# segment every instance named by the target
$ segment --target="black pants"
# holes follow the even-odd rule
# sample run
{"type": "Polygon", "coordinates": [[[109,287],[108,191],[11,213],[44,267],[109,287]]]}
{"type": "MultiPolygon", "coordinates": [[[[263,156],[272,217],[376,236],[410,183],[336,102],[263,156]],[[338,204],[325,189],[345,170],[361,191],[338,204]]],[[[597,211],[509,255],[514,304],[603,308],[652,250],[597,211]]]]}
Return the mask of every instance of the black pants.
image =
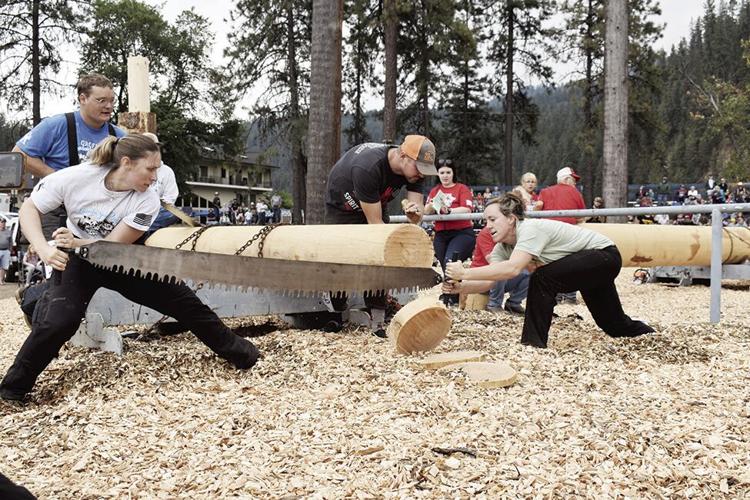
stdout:
{"type": "Polygon", "coordinates": [[[14,483],[2,474],[0,472],[0,498],[6,500],[34,500],[37,498],[25,488],[14,483]]]}
{"type": "Polygon", "coordinates": [[[181,322],[215,353],[239,368],[250,368],[258,360],[259,352],[252,343],[236,335],[228,329],[213,311],[200,300],[190,288],[183,284],[160,283],[99,269],[73,255],[70,260],[59,284],[52,284],[39,301],[33,313],[32,330],[0,385],[0,390],[20,395],[30,392],[38,376],[58,354],[62,345],[72,337],[78,328],[91,298],[99,287],[104,287],[118,292],[131,301],[150,307],[181,322]]]}
{"type": "Polygon", "coordinates": [[[458,230],[443,230],[435,232],[433,244],[435,255],[440,263],[441,267],[445,272],[445,265],[447,260],[452,260],[454,253],[457,253],[460,260],[463,261],[471,257],[475,246],[476,238],[472,227],[458,230]]]}
{"type": "MultiPolygon", "coordinates": [[[[326,204],[324,216],[324,224],[368,224],[365,214],[361,211],[343,211],[326,204]]],[[[379,295],[369,296],[364,299],[365,305],[370,308],[381,309],[385,309],[387,304],[387,298],[384,292],[379,295]]],[[[334,310],[339,311],[344,311],[348,309],[348,297],[346,293],[342,293],[338,298],[331,294],[331,300],[334,310]]],[[[383,210],[383,219],[384,223],[388,223],[389,217],[387,213],[383,210]]]]}
{"type": "Polygon", "coordinates": [[[559,260],[541,267],[531,274],[527,302],[526,312],[521,341],[524,344],[540,347],[547,347],[548,334],[556,301],[555,296],[559,293],[580,291],[583,298],[597,325],[608,335],[614,337],[632,337],[654,331],[651,327],[639,321],[634,321],[624,313],[614,282],[621,269],[622,262],[620,254],[615,245],[599,250],[587,250],[578,252],[559,260]]]}

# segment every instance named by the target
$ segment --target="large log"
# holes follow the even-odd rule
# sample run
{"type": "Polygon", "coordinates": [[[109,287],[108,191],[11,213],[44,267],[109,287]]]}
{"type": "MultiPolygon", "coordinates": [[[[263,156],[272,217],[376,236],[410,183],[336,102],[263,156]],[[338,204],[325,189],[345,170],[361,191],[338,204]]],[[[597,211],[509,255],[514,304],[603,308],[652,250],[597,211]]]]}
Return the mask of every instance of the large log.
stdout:
{"type": "MultiPolygon", "coordinates": [[[[433,260],[433,248],[428,235],[420,227],[410,224],[377,225],[293,225],[276,227],[266,236],[263,247],[263,256],[270,258],[353,264],[416,267],[431,267],[433,260]]],[[[216,226],[209,228],[198,237],[195,250],[208,253],[233,254],[261,230],[262,226],[216,226]]],[[[199,229],[180,226],[159,229],[146,241],[146,245],[165,248],[173,248],[199,229]]],[[[242,252],[243,256],[257,256],[259,239],[242,252]]],[[[188,243],[182,249],[189,250],[192,243],[188,243]]]]}
{"type": "MultiPolygon", "coordinates": [[[[687,266],[709,266],[711,258],[711,226],[689,226],[646,224],[584,224],[583,227],[607,236],[615,242],[621,254],[624,267],[687,266]]],[[[728,227],[723,229],[722,262],[726,264],[739,264],[750,258],[750,228],[742,227],[728,227]]]]}

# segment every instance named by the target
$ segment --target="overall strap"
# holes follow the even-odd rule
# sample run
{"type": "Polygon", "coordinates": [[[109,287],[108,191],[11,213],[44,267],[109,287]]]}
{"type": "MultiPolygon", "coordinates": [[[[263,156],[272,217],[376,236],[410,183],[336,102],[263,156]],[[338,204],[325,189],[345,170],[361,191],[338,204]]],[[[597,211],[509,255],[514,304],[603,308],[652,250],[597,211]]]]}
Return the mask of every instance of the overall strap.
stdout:
{"type": "Polygon", "coordinates": [[[67,125],[68,153],[69,151],[69,166],[78,165],[80,162],[77,145],[78,141],[75,120],[75,116],[73,112],[65,113],[67,125]]]}
{"type": "Polygon", "coordinates": [[[109,122],[107,123],[108,127],[108,132],[110,136],[116,136],[116,132],[114,126],[110,123],[109,122]]]}

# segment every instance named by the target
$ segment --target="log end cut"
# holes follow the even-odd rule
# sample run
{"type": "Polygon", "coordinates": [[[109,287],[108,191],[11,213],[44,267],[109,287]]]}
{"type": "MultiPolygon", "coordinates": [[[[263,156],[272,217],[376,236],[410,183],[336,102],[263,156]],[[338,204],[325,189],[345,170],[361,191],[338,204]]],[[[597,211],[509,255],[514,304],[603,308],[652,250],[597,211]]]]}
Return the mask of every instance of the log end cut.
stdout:
{"type": "Polygon", "coordinates": [[[447,335],[451,326],[451,320],[450,313],[444,305],[433,297],[423,297],[415,300],[405,305],[393,318],[388,326],[387,333],[398,352],[406,354],[429,351],[437,347],[447,335]]]}

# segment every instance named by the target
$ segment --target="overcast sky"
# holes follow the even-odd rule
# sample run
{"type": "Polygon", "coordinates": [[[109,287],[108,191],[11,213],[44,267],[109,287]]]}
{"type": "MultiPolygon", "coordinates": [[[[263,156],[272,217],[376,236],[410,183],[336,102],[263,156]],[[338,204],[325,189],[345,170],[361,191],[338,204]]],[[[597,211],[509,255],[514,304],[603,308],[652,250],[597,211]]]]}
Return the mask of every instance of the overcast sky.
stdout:
{"type": "MultiPolygon", "coordinates": [[[[215,62],[221,61],[222,48],[226,45],[229,13],[233,0],[144,0],[148,3],[157,6],[162,6],[163,14],[168,21],[172,22],[182,10],[193,8],[199,14],[209,19],[217,38],[212,53],[215,62]]],[[[691,23],[702,15],[704,0],[660,0],[662,12],[659,22],[665,25],[662,39],[656,44],[656,48],[662,48],[667,51],[682,38],[688,36],[691,23]]],[[[42,115],[46,116],[69,111],[75,100],[71,97],[62,99],[47,99],[42,104],[42,115]]],[[[74,83],[76,67],[70,67],[61,77],[74,83]]],[[[238,113],[239,117],[244,113],[238,113]]]]}

